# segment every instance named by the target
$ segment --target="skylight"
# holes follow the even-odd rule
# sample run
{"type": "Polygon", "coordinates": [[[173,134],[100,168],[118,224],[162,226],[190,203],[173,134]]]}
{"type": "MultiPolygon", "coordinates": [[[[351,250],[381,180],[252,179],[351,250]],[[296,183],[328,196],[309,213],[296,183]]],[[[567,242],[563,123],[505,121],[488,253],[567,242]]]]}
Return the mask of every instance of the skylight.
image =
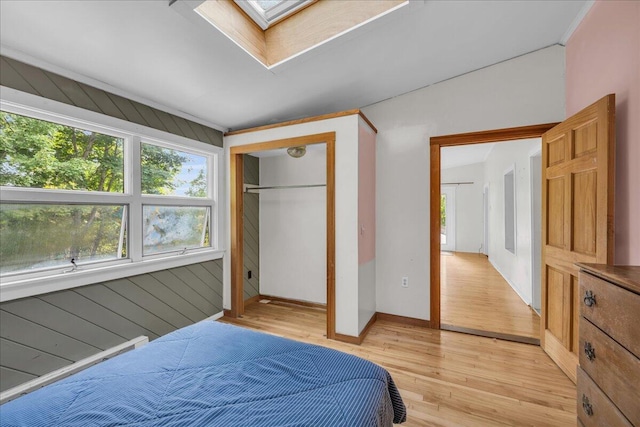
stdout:
{"type": "MultiPolygon", "coordinates": [[[[267,68],[271,69],[291,59],[360,27],[374,20],[409,4],[409,0],[341,1],[333,0],[204,0],[193,10],[267,68]]],[[[174,6],[180,8],[183,3],[190,9],[185,0],[174,6]]]]}
{"type": "Polygon", "coordinates": [[[249,16],[254,21],[264,30],[276,22],[294,13],[315,0],[235,0],[236,4],[242,8],[249,16]]]}

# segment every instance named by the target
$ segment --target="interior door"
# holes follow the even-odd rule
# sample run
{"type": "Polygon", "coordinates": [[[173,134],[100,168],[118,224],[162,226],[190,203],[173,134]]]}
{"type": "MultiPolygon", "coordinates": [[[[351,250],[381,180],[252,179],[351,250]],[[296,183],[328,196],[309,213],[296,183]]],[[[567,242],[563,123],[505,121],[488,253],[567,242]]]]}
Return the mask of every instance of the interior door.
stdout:
{"type": "Polygon", "coordinates": [[[615,113],[615,97],[612,93],[546,132],[543,136],[542,166],[543,170],[542,201],[542,293],[541,346],[568,376],[575,382],[578,362],[578,320],[582,296],[578,294],[578,262],[611,264],[613,260],[613,220],[615,113]]]}

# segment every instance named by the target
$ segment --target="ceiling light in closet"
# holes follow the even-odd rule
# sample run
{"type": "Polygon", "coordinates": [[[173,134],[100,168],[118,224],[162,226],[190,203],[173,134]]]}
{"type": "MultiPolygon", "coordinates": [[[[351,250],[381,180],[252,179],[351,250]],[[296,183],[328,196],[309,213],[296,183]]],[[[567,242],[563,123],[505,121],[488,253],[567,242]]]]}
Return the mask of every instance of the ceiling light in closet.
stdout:
{"type": "Polygon", "coordinates": [[[288,147],[287,152],[291,157],[295,158],[299,158],[305,155],[306,151],[306,146],[298,146],[294,147],[288,147]]]}

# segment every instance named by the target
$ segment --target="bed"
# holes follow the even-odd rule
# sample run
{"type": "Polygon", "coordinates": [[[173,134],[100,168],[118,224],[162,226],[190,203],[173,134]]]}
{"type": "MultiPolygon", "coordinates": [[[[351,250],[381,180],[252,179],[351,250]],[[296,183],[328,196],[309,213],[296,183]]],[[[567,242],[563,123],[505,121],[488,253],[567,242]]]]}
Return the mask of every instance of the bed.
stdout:
{"type": "Polygon", "coordinates": [[[345,353],[213,321],[203,321],[168,334],[143,347],[116,357],[0,406],[0,425],[5,426],[239,426],[389,426],[406,420],[406,409],[389,373],[378,365],[345,353]]]}

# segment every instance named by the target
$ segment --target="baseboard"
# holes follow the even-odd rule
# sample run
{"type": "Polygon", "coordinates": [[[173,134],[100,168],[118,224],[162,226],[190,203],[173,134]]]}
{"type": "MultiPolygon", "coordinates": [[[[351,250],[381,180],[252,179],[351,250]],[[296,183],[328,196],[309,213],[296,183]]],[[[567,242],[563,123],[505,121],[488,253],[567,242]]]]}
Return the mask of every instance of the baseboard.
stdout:
{"type": "Polygon", "coordinates": [[[387,313],[377,312],[377,319],[380,320],[393,322],[407,325],[423,327],[427,328],[431,328],[431,324],[429,320],[420,319],[416,318],[397,315],[389,314],[387,313]]]}
{"type": "Polygon", "coordinates": [[[260,300],[261,299],[261,295],[258,294],[245,300],[244,303],[245,306],[256,302],[260,300]]]}
{"type": "Polygon", "coordinates": [[[360,345],[362,342],[362,340],[360,336],[353,336],[336,333],[334,340],[342,342],[356,345],[360,345]]]}
{"type": "Polygon", "coordinates": [[[377,319],[378,313],[374,313],[368,322],[360,333],[357,337],[353,336],[340,334],[336,333],[335,336],[335,340],[352,344],[360,345],[363,341],[371,328],[375,323],[377,319]]]}
{"type": "Polygon", "coordinates": [[[215,314],[211,316],[204,319],[202,320],[205,321],[213,321],[217,320],[221,318],[225,315],[224,311],[222,311],[220,312],[215,314]]]}
{"type": "Polygon", "coordinates": [[[326,304],[312,302],[301,300],[292,299],[260,294],[257,299],[258,300],[265,299],[277,302],[288,304],[298,305],[302,306],[322,309],[326,309],[326,304]]]}

